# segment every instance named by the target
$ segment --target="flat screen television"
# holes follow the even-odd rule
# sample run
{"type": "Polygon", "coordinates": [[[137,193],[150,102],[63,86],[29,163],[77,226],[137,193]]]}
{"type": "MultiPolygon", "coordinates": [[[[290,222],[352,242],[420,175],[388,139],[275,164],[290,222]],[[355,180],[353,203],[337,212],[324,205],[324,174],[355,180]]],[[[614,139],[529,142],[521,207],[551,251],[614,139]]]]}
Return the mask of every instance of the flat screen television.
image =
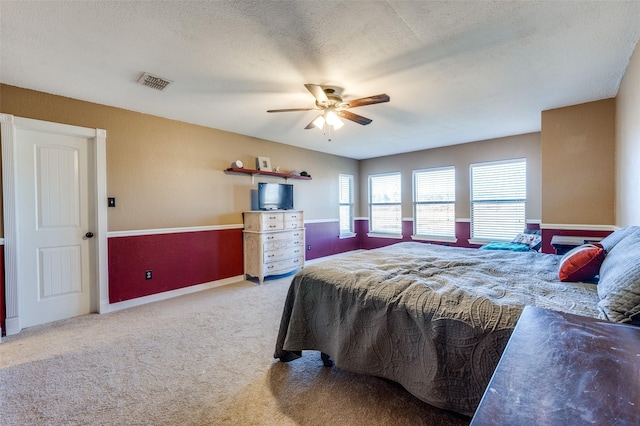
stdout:
{"type": "Polygon", "coordinates": [[[261,210],[289,210],[293,209],[293,184],[285,184],[258,182],[258,208],[261,210]]]}

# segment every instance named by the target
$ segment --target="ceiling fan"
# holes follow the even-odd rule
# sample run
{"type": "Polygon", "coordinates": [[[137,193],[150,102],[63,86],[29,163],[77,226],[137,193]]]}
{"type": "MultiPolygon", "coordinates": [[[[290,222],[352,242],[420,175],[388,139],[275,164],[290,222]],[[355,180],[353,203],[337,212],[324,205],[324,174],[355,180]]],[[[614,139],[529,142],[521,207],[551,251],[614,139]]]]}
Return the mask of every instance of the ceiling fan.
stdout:
{"type": "Polygon", "coordinates": [[[304,85],[315,98],[316,107],[306,108],[299,108],[268,110],[267,113],[319,110],[323,112],[312,120],[304,129],[311,129],[315,127],[325,130],[325,126],[335,129],[341,128],[343,124],[339,117],[364,125],[370,124],[373,120],[348,111],[348,109],[358,107],[380,103],[389,102],[391,98],[386,94],[381,94],[353,100],[343,100],[341,94],[343,89],[339,87],[333,86],[310,84],[304,85]]]}

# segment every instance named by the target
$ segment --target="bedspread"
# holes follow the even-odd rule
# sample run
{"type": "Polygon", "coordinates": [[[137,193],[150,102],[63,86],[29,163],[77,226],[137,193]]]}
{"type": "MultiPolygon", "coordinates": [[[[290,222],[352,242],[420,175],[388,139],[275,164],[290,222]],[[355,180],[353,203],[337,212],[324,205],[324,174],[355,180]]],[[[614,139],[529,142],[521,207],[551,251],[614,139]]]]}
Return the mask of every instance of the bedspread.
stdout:
{"type": "Polygon", "coordinates": [[[368,251],[350,254],[306,267],[293,278],[285,304],[274,356],[284,361],[295,359],[302,350],[319,350],[331,356],[337,367],[353,372],[373,375],[393,380],[427,403],[471,416],[478,404],[524,306],[528,305],[598,318],[596,285],[583,283],[562,283],[556,278],[560,256],[529,252],[490,251],[408,242],[368,251]]]}

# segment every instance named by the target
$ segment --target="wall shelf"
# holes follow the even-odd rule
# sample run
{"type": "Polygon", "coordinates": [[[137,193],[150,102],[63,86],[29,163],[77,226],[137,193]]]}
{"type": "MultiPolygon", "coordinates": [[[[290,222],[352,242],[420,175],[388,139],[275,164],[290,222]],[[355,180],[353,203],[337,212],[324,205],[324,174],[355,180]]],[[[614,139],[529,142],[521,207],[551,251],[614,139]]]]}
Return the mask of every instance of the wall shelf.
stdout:
{"type": "Polygon", "coordinates": [[[242,168],[227,168],[224,172],[230,173],[234,173],[247,174],[252,176],[252,180],[257,175],[263,175],[267,176],[280,177],[286,179],[284,180],[291,179],[309,180],[313,179],[309,176],[304,176],[296,175],[285,173],[273,172],[242,168]]]}

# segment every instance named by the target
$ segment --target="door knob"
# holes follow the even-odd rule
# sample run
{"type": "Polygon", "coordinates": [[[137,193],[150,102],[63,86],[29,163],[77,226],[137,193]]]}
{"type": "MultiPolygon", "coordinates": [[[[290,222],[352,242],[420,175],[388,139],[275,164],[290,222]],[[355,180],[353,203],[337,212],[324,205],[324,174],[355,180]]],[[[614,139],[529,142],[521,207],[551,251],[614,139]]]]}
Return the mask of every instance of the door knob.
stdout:
{"type": "Polygon", "coordinates": [[[86,238],[91,238],[95,235],[91,232],[87,232],[85,235],[86,238]]]}

